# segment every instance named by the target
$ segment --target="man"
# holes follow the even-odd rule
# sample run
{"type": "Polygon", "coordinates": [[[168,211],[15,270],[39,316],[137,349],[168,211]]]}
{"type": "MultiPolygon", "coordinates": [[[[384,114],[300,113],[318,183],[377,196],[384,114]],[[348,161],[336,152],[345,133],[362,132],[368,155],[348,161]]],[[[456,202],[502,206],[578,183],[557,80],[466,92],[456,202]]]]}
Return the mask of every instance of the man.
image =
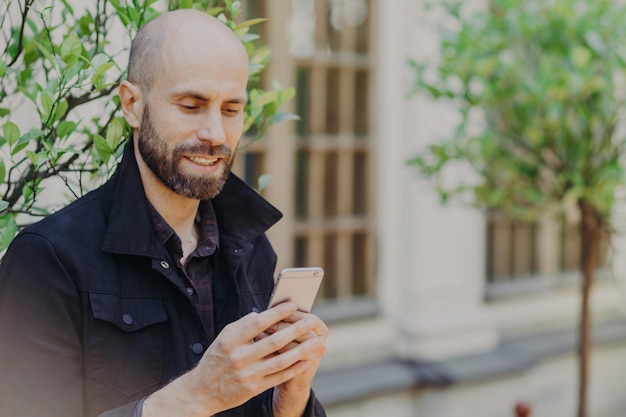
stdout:
{"type": "Polygon", "coordinates": [[[141,29],[131,47],[128,80],[120,84],[119,95],[124,115],[134,132],[115,176],[105,185],[20,233],[10,246],[0,267],[0,417],[145,416],[273,416],[277,417],[324,416],[324,411],[310,388],[325,348],[328,330],[319,318],[296,310],[292,302],[265,310],[273,285],[276,257],[264,233],[281,214],[229,172],[242,131],[248,69],[247,53],[236,35],[218,20],[198,11],[183,10],[163,14],[141,29]]]}

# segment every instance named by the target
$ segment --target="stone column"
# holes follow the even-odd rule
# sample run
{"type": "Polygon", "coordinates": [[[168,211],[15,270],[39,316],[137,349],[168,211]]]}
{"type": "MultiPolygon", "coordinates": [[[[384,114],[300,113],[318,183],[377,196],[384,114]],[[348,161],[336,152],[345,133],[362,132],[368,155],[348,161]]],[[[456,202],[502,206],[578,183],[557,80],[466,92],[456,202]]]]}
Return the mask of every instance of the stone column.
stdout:
{"type": "MultiPolygon", "coordinates": [[[[381,109],[377,118],[380,142],[378,156],[379,169],[380,289],[383,310],[403,336],[397,352],[404,357],[422,359],[439,359],[490,350],[498,343],[498,335],[484,307],[485,257],[485,219],[480,211],[464,207],[440,205],[432,183],[420,178],[415,168],[407,167],[406,160],[428,144],[450,133],[456,122],[454,112],[446,107],[421,98],[406,99],[411,86],[412,75],[407,60],[436,53],[436,38],[424,24],[430,20],[420,11],[420,2],[393,0],[379,8],[379,63],[377,99],[381,109]]],[[[466,175],[461,168],[455,175],[466,175]]]]}

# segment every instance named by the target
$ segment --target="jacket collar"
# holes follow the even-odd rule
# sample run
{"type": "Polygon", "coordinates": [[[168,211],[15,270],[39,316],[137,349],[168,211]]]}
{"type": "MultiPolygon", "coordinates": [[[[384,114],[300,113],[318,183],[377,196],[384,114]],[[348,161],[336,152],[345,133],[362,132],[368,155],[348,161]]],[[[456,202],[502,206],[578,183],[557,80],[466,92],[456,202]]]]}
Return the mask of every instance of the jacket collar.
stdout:
{"type": "MultiPolygon", "coordinates": [[[[105,187],[114,192],[113,200],[102,250],[109,252],[150,256],[159,256],[163,250],[153,231],[148,205],[135,157],[132,141],[129,141],[115,175],[105,187]]],[[[283,216],[280,212],[240,179],[231,173],[221,193],[212,200],[219,227],[220,240],[235,241],[248,241],[264,233],[283,216]]]]}

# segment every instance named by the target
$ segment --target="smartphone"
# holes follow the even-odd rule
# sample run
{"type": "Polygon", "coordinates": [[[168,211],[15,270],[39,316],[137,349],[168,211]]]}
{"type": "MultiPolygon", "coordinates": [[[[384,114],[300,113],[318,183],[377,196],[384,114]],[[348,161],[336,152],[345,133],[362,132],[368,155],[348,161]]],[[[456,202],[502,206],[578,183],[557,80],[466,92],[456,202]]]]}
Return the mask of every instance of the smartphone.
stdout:
{"type": "Polygon", "coordinates": [[[325,272],[321,267],[301,267],[299,268],[287,268],[280,271],[273,290],[268,307],[269,308],[286,301],[297,303],[299,311],[310,312],[325,272]]]}

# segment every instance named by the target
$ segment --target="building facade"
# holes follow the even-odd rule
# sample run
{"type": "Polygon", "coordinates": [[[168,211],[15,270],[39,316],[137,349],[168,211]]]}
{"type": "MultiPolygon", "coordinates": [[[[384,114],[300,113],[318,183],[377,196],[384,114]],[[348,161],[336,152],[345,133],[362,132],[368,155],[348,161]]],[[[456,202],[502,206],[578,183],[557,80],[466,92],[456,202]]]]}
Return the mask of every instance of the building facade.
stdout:
{"type": "MultiPolygon", "coordinates": [[[[270,233],[279,255],[279,266],[322,265],[328,274],[314,311],[328,322],[331,332],[327,353],[316,381],[316,389],[331,416],[434,416],[438,417],[513,416],[516,402],[529,401],[536,416],[573,416],[577,394],[576,328],[579,309],[579,286],[576,224],[549,221],[533,227],[490,217],[475,209],[455,205],[441,206],[432,186],[406,164],[409,158],[454,127],[456,115],[449,108],[421,97],[407,97],[414,79],[407,62],[411,58],[436,58],[437,44],[432,15],[426,12],[423,0],[266,0],[247,2],[248,11],[269,18],[261,34],[274,53],[265,80],[297,88],[297,96],[289,110],[300,115],[301,121],[277,126],[240,161],[249,181],[261,173],[271,174],[274,182],[262,193],[286,214],[285,219],[270,233]]],[[[626,382],[626,336],[623,245],[618,234],[592,294],[595,335],[591,368],[590,407],[593,417],[616,417],[626,406],[626,402],[615,388],[626,382]]]]}

